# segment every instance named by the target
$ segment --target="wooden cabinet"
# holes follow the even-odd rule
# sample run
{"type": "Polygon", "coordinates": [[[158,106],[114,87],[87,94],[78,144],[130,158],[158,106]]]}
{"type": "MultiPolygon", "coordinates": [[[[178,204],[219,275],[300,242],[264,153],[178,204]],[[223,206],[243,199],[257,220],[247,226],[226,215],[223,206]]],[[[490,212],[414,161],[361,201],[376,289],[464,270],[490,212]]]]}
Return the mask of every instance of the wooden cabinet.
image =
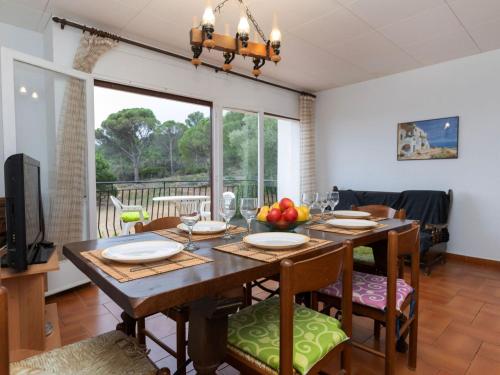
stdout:
{"type": "Polygon", "coordinates": [[[8,268],[1,268],[0,273],[1,284],[7,288],[9,298],[8,307],[10,361],[14,362],[50,349],[60,346],[60,336],[56,304],[46,305],[45,300],[46,280],[47,272],[58,270],[59,266],[56,252],[53,252],[47,263],[32,265],[25,272],[16,272],[8,268]],[[48,320],[52,325],[53,329],[50,335],[45,335],[45,325],[48,320]]]}

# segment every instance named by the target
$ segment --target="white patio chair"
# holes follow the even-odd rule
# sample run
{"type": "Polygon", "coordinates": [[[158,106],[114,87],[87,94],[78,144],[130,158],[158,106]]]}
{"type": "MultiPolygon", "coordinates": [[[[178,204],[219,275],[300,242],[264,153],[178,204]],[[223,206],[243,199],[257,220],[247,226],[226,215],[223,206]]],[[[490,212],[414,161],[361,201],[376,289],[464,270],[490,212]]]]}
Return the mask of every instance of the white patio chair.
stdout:
{"type": "Polygon", "coordinates": [[[109,196],[120,218],[122,230],[121,229],[120,235],[126,235],[130,234],[130,230],[135,224],[139,222],[148,223],[150,218],[149,213],[140,205],[124,205],[119,199],[114,196],[109,196]]]}
{"type": "Polygon", "coordinates": [[[210,220],[211,218],[211,212],[210,205],[211,207],[211,202],[210,200],[206,200],[206,201],[201,202],[200,207],[200,215],[202,220],[210,220]]]}

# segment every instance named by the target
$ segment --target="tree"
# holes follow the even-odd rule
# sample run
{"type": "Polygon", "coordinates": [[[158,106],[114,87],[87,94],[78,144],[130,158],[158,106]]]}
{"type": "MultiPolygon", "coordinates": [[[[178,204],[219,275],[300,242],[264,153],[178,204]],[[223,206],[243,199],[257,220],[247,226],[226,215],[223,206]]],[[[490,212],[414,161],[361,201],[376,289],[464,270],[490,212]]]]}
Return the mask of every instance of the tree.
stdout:
{"type": "Polygon", "coordinates": [[[185,121],[185,125],[189,128],[195,127],[196,125],[200,124],[200,122],[206,119],[203,113],[199,111],[197,111],[188,115],[187,119],[185,121]]]}
{"type": "Polygon", "coordinates": [[[98,144],[107,153],[130,160],[133,169],[134,181],[138,181],[140,169],[143,157],[152,143],[154,137],[154,133],[158,125],[158,121],[151,109],[137,108],[130,109],[124,109],[112,114],[101,124],[101,128],[96,129],[96,140],[98,144]]]}
{"type": "Polygon", "coordinates": [[[115,181],[116,177],[111,170],[109,162],[105,159],[101,151],[96,151],[95,157],[96,171],[96,182],[106,182],[115,181]]]}
{"type": "MultiPolygon", "coordinates": [[[[193,114],[190,114],[186,120],[186,125],[189,121],[191,125],[186,129],[178,143],[179,150],[183,163],[185,166],[185,172],[189,172],[193,173],[204,172],[208,170],[210,164],[211,142],[211,128],[210,119],[197,116],[196,118],[198,122],[195,124],[190,121],[195,117],[189,117],[193,114]]],[[[202,112],[195,112],[195,115],[202,112]]]]}
{"type": "Polygon", "coordinates": [[[173,175],[179,163],[178,152],[179,154],[178,143],[186,129],[186,125],[172,120],[169,120],[158,126],[156,135],[157,139],[157,145],[160,146],[162,158],[168,159],[168,164],[170,172],[170,175],[173,175]]]}

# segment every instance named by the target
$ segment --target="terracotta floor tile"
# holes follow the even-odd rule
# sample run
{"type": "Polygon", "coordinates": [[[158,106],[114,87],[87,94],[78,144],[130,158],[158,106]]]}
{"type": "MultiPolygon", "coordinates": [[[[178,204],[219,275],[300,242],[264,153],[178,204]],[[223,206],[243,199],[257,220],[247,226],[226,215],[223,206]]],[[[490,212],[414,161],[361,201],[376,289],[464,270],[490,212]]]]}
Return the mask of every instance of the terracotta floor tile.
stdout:
{"type": "Polygon", "coordinates": [[[475,356],[481,345],[482,341],[478,339],[465,334],[455,326],[452,326],[447,328],[439,338],[435,342],[434,346],[440,348],[440,352],[444,352],[451,355],[455,356],[470,362],[475,356]]]}
{"type": "Polygon", "coordinates": [[[487,375],[500,374],[500,362],[491,360],[491,359],[478,356],[475,358],[466,374],[469,375],[487,375]]]}

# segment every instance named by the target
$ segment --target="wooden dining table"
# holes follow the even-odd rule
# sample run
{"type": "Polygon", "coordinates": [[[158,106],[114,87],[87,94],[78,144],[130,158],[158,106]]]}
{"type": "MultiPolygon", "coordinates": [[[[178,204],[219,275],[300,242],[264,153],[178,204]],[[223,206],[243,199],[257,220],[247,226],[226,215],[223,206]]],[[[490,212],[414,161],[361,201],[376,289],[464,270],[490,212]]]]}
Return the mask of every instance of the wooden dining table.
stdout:
{"type": "MultiPolygon", "coordinates": [[[[211,259],[211,262],[122,283],[111,277],[81,255],[85,251],[103,249],[113,245],[149,240],[168,240],[154,232],[133,235],[71,243],[64,246],[63,253],[69,260],[118,305],[123,309],[124,328],[130,334],[135,328],[135,320],[155,314],[176,306],[189,304],[189,313],[188,353],[197,372],[201,374],[214,374],[217,368],[224,360],[226,345],[228,315],[235,312],[241,305],[241,299],[229,297],[227,292],[257,279],[270,277],[279,273],[279,261],[268,263],[217,250],[213,247],[232,242],[241,241],[242,235],[236,235],[232,240],[214,239],[197,242],[199,248],[195,253],[211,259]]],[[[386,242],[389,230],[402,231],[410,228],[412,220],[386,219],[381,222],[384,226],[363,234],[348,235],[312,230],[305,226],[298,227],[295,231],[317,239],[323,239],[332,241],[318,248],[296,255],[292,260],[301,260],[316,256],[340,247],[347,240],[351,240],[355,246],[386,242]]],[[[257,232],[269,230],[263,225],[254,222],[253,230],[257,232]]]]}

